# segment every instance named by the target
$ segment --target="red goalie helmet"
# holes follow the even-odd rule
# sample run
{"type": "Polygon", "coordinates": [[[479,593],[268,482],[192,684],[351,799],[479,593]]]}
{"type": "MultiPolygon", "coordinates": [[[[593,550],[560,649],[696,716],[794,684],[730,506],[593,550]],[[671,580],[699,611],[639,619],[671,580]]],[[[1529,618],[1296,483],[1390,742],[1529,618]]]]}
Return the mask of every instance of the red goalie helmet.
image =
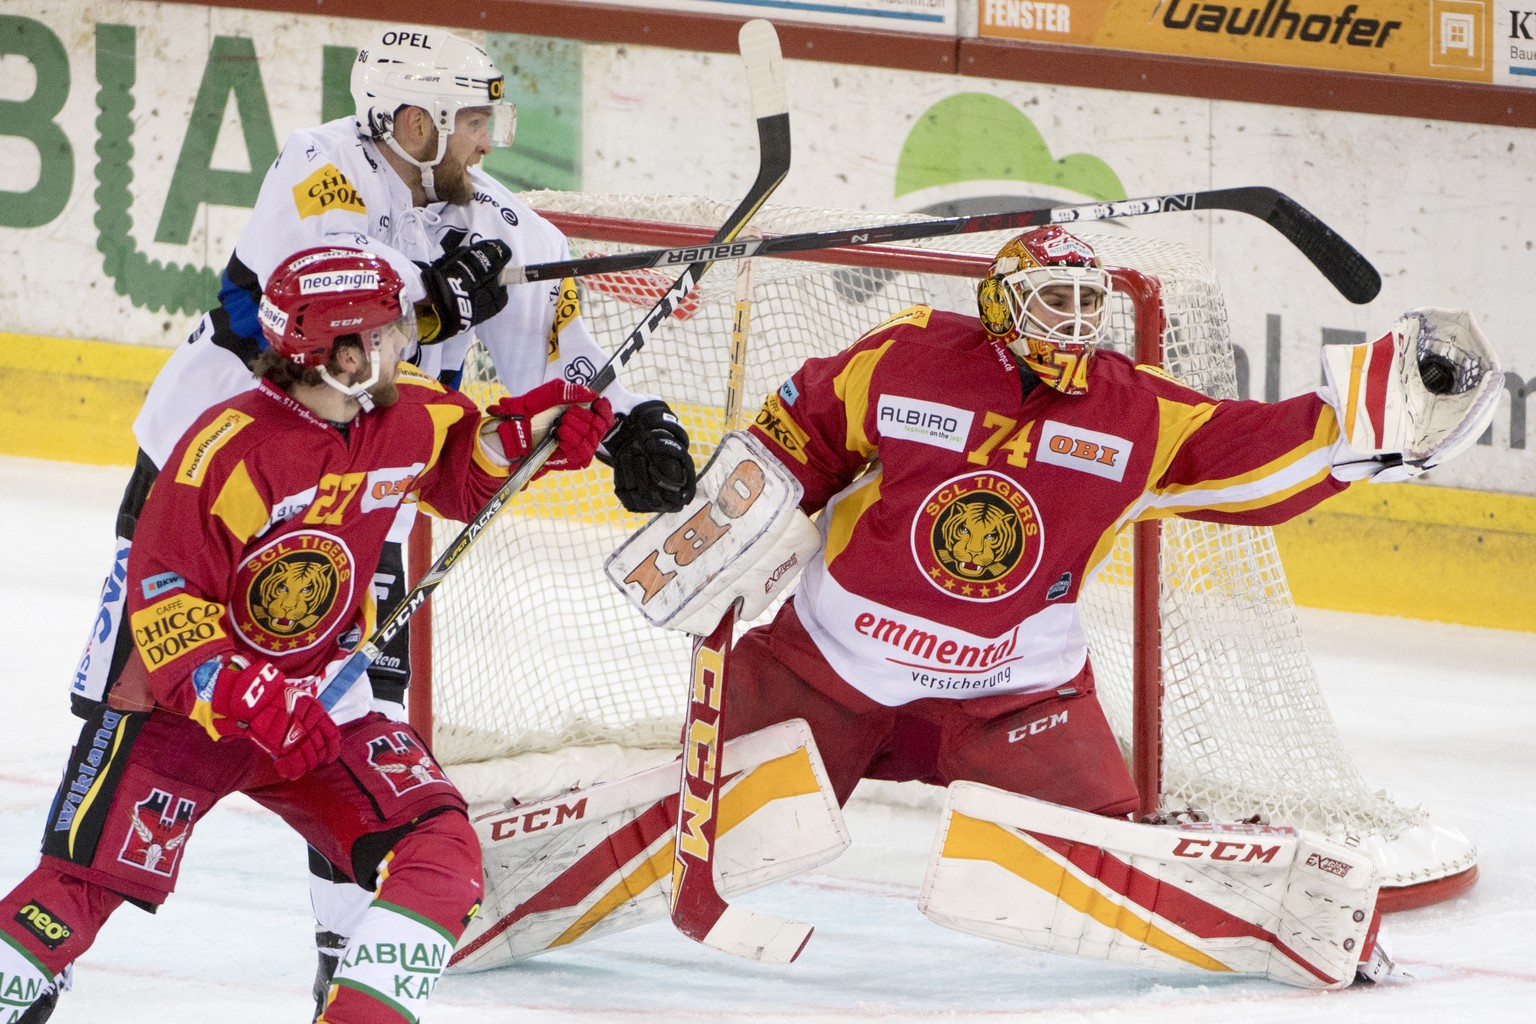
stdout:
{"type": "MultiPolygon", "coordinates": [[[[329,362],[337,338],[348,335],[366,336],[395,322],[413,319],[414,309],[401,303],[402,278],[386,261],[361,249],[333,247],[310,249],[296,254],[275,268],[259,303],[258,318],[270,347],[296,365],[323,367],[329,362]]],[[[408,336],[416,337],[412,326],[408,336]]]]}
{"type": "Polygon", "coordinates": [[[1102,333],[1104,312],[1112,283],[1090,244],[1056,225],[1028,230],[1003,245],[978,288],[978,306],[982,324],[989,334],[1013,350],[1045,385],[1069,395],[1086,392],[1088,360],[1102,333]]]}

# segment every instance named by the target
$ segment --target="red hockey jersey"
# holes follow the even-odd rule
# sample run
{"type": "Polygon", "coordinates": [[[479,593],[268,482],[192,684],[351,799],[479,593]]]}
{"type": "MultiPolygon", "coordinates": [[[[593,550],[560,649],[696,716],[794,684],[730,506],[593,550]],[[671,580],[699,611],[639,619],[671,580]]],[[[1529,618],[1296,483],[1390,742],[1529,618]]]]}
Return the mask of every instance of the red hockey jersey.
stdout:
{"type": "Polygon", "coordinates": [[[1108,558],[1117,532],[1133,520],[1177,516],[1241,524],[1273,524],[1290,518],[1347,486],[1332,478],[1330,451],[1340,435],[1332,409],[1314,393],[1275,403],[1213,400],[1117,353],[1101,350],[1091,363],[1088,394],[1070,397],[1040,385],[1025,395],[1014,355],[987,338],[975,318],[919,305],[885,322],[836,357],[809,360],[765,404],[752,428],[802,481],[806,513],[822,510],[823,558],[807,568],[794,599],[797,613],[828,663],[851,685],[888,707],[927,697],[962,698],[1049,689],[1071,680],[1086,664],[1087,644],[1077,602],[1083,584],[1108,558]]]}
{"type": "MultiPolygon", "coordinates": [[[[509,473],[485,457],[478,443],[479,411],[469,399],[402,364],[397,405],[357,416],[345,432],[313,415],[303,405],[266,383],[204,413],[177,445],[148,495],[128,563],[128,620],[155,699],[169,709],[186,714],[195,703],[194,671],[212,659],[236,652],[270,661],[289,677],[320,683],[328,667],[354,649],[371,633],[377,615],[370,581],[400,503],[415,492],[423,505],[450,519],[472,519],[509,473]]],[[[344,722],[366,710],[368,686],[355,687],[331,714],[344,722]]]]}

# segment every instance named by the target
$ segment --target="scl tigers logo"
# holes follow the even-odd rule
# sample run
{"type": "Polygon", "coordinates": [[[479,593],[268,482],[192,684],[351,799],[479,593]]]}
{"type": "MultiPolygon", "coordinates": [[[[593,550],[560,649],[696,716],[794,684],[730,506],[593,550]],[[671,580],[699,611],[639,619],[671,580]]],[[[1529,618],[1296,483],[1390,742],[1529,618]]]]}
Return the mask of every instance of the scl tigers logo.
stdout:
{"type": "Polygon", "coordinates": [[[252,606],[255,613],[265,617],[265,624],[272,633],[288,636],[313,626],[335,591],[335,567],[325,561],[307,560],[301,554],[290,561],[280,562],[258,576],[255,585],[261,602],[252,606]]]}
{"type": "Polygon", "coordinates": [[[285,653],[310,648],[334,632],[352,602],[353,560],[345,544],[334,537],[313,531],[299,531],[276,539],[250,556],[237,570],[238,580],[235,620],[239,633],[262,652],[285,653]]]}
{"type": "Polygon", "coordinates": [[[991,472],[973,474],[947,482],[933,491],[923,503],[913,523],[912,546],[917,565],[932,585],[953,597],[973,601],[993,601],[1005,597],[1027,582],[1038,566],[1042,550],[1039,518],[1031,496],[1007,477],[991,472]]]}

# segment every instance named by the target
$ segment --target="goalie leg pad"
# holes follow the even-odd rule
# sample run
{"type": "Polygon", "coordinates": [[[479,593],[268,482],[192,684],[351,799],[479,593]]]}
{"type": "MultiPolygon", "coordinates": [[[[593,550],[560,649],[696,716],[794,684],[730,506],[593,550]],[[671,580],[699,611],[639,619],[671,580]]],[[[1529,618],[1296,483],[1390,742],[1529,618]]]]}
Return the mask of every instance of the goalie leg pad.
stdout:
{"type": "MultiPolygon", "coordinates": [[[[481,844],[487,886],[481,914],[467,929],[451,962],[455,970],[484,970],[668,916],[681,762],[674,761],[616,781],[479,816],[473,824],[481,844]]],[[[849,846],[849,836],[807,725],[797,718],[726,742],[722,763],[728,773],[720,799],[716,854],[717,884],[724,895],[741,893],[827,863],[849,846]]]]}
{"type": "Polygon", "coordinates": [[[1308,988],[1342,988],[1354,982],[1358,963],[1369,951],[1379,874],[1369,855],[1313,834],[1269,826],[1205,824],[1162,827],[1100,817],[972,783],[952,784],[920,899],[920,910],[938,924],[1032,949],[1147,967],[1257,975],[1308,988]]]}

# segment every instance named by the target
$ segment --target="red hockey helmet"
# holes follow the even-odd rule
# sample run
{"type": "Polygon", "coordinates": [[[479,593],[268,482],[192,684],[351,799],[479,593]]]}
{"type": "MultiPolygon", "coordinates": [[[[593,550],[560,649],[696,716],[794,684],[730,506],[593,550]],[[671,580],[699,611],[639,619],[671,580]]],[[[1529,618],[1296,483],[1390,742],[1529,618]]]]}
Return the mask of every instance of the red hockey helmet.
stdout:
{"type": "Polygon", "coordinates": [[[337,338],[347,335],[363,335],[414,315],[411,306],[401,304],[402,279],[388,262],[364,250],[340,247],[306,249],[280,264],[271,275],[257,311],[263,333],[271,347],[295,365],[324,367],[329,361],[337,338]]]}
{"type": "Polygon", "coordinates": [[[983,326],[991,335],[1014,351],[1043,383],[1068,395],[1086,392],[1088,360],[1101,334],[1111,281],[1090,244],[1056,225],[1028,230],[1003,245],[978,289],[978,306],[983,326]]]}

